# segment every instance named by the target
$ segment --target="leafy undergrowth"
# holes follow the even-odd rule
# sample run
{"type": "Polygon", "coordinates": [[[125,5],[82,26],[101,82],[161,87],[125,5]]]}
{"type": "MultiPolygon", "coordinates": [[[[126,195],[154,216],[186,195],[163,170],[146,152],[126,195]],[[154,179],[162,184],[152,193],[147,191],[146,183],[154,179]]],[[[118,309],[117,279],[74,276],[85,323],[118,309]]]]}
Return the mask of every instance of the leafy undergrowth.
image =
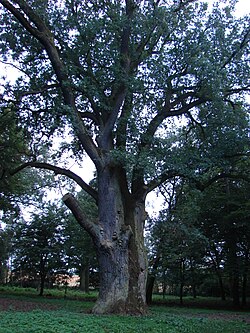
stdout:
{"type": "Polygon", "coordinates": [[[154,306],[150,307],[148,315],[142,317],[120,316],[98,316],[90,314],[90,311],[93,306],[93,301],[86,301],[85,297],[81,300],[78,298],[74,299],[45,297],[38,297],[27,292],[22,295],[20,291],[14,295],[14,291],[10,296],[7,291],[0,290],[0,333],[55,333],[59,332],[70,333],[134,333],[138,332],[143,333],[229,333],[246,333],[250,332],[250,312],[217,311],[205,309],[178,307],[154,306]]]}
{"type": "Polygon", "coordinates": [[[245,333],[249,332],[250,326],[245,323],[237,321],[211,320],[207,318],[191,318],[181,315],[169,314],[166,308],[164,313],[158,310],[151,313],[147,316],[141,317],[115,316],[96,316],[88,314],[71,312],[60,310],[55,311],[41,310],[34,310],[30,312],[19,312],[9,311],[0,313],[0,323],[1,321],[0,333],[55,333],[59,332],[70,333],[82,333],[86,332],[91,333],[130,333],[134,332],[171,333],[221,333],[225,332],[230,333],[237,332],[245,333]]]}

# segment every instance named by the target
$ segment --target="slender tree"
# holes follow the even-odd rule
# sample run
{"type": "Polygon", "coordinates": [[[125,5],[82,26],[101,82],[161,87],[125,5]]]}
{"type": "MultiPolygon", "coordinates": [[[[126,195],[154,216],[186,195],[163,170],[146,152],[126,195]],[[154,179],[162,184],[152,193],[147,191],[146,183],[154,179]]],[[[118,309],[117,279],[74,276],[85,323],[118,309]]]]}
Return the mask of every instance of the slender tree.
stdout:
{"type": "Polygon", "coordinates": [[[72,193],[66,194],[63,199],[81,225],[88,231],[94,242],[100,267],[100,289],[99,298],[94,308],[95,313],[117,312],[144,313],[146,308],[145,290],[147,275],[147,262],[143,236],[145,217],[145,201],[147,194],[169,179],[177,175],[187,176],[179,166],[177,156],[172,160],[175,144],[169,145],[168,129],[173,130],[169,123],[170,119],[176,117],[175,127],[185,116],[188,122],[198,123],[200,109],[215,112],[224,109],[231,113],[240,94],[248,90],[249,67],[245,61],[248,50],[249,26],[246,19],[235,20],[232,14],[233,6],[231,1],[226,2],[222,8],[215,6],[210,14],[206,10],[206,4],[194,0],[178,1],[137,1],[133,0],[117,1],[48,1],[0,0],[2,6],[1,19],[1,49],[4,62],[12,62],[22,74],[13,88],[6,86],[5,97],[13,101],[19,113],[21,123],[32,133],[33,157],[18,168],[33,167],[47,169],[75,180],[98,204],[99,217],[96,223],[90,222],[72,193]],[[77,159],[81,157],[83,151],[91,158],[96,169],[97,179],[97,190],[85,183],[81,176],[56,163],[67,147],[77,159]],[[50,160],[44,159],[44,149],[51,146],[51,135],[56,131],[57,135],[63,135],[66,130],[71,133],[71,140],[58,146],[58,153],[50,160]]]}

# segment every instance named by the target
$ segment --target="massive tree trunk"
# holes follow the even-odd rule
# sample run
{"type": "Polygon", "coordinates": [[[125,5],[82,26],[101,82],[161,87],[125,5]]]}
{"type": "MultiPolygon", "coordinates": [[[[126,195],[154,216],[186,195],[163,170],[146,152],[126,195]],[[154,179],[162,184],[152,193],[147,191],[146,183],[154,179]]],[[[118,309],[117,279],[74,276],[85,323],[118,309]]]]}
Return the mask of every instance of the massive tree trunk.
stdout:
{"type": "Polygon", "coordinates": [[[146,286],[146,279],[147,263],[144,244],[143,231],[145,212],[144,202],[135,202],[129,193],[125,194],[119,180],[119,173],[116,169],[106,168],[98,175],[99,211],[100,237],[97,242],[95,241],[100,272],[100,289],[99,298],[93,310],[96,313],[118,312],[135,313],[143,313],[145,310],[146,296],[145,298],[146,286]]]}
{"type": "Polygon", "coordinates": [[[143,236],[145,216],[145,202],[144,198],[137,199],[122,187],[117,170],[107,167],[102,170],[98,175],[98,197],[99,221],[95,224],[88,221],[75,199],[69,194],[64,197],[64,202],[71,210],[80,224],[87,230],[93,239],[99,264],[100,276],[100,287],[98,300],[94,307],[93,312],[98,314],[105,313],[126,313],[141,314],[146,312],[146,290],[147,268],[147,259],[143,236]]]}

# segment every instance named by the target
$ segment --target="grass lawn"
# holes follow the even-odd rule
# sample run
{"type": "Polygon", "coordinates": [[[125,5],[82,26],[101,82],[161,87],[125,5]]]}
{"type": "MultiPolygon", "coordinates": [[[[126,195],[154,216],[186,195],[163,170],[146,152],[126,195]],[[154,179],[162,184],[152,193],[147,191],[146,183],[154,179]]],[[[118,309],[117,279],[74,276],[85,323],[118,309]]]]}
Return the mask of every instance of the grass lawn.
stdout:
{"type": "Polygon", "coordinates": [[[99,316],[93,315],[89,313],[93,305],[92,299],[95,295],[90,295],[88,300],[85,295],[80,294],[74,298],[69,296],[65,299],[59,296],[39,297],[31,291],[12,290],[0,289],[0,333],[90,333],[131,333],[135,332],[144,333],[185,333],[183,332],[192,333],[250,333],[250,312],[244,312],[223,311],[181,307],[152,306],[146,316],[139,317],[107,315],[99,316]]]}

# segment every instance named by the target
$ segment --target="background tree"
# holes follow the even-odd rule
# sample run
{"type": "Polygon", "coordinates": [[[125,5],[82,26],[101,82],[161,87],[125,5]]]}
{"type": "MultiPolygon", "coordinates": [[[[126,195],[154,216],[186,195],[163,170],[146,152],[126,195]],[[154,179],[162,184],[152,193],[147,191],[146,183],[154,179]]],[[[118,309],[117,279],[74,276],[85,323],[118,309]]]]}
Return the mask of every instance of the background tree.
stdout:
{"type": "Polygon", "coordinates": [[[226,109],[232,113],[240,94],[249,90],[249,68],[245,60],[248,53],[249,26],[246,19],[237,20],[232,16],[233,4],[227,1],[223,7],[215,6],[210,14],[206,10],[206,4],[195,1],[158,1],[92,2],[64,1],[60,3],[47,1],[34,2],[19,0],[12,1],[0,0],[2,6],[1,49],[4,59],[13,61],[23,74],[11,89],[7,86],[4,94],[14,101],[22,126],[32,133],[33,157],[21,166],[18,170],[29,166],[48,169],[71,178],[97,201],[99,216],[98,223],[92,223],[85,215],[73,194],[66,194],[63,199],[81,225],[88,231],[94,242],[98,257],[100,273],[100,288],[99,299],[94,309],[95,313],[114,312],[126,312],[141,313],[145,311],[145,289],[147,273],[146,253],[143,240],[143,231],[145,219],[145,200],[148,193],[176,175],[189,176],[191,170],[182,170],[178,165],[178,158],[172,159],[176,146],[174,142],[169,146],[169,119],[174,117],[196,123],[201,111],[208,113],[226,109]],[[78,159],[84,150],[95,165],[97,176],[97,189],[92,188],[66,166],[61,167],[58,160],[66,148],[78,159]],[[51,134],[61,135],[57,153],[53,155],[54,160],[45,158],[44,149],[51,146],[51,134]],[[71,134],[71,139],[62,140],[66,128],[71,134]]]}
{"type": "MultiPolygon", "coordinates": [[[[225,266],[227,262],[227,253],[232,251],[226,248],[227,236],[230,244],[236,244],[241,239],[245,239],[241,233],[244,217],[237,226],[232,218],[231,222],[235,225],[235,230],[229,227],[227,216],[239,214],[243,217],[248,215],[248,198],[244,189],[249,185],[249,172],[248,168],[249,160],[248,116],[244,109],[238,106],[237,112],[229,113],[224,110],[219,110],[218,114],[212,110],[209,114],[205,113],[205,121],[203,118],[204,114],[202,110],[199,119],[199,126],[194,127],[191,123],[188,132],[183,133],[181,129],[174,141],[176,145],[175,150],[177,157],[172,157],[178,159],[178,165],[186,175],[186,180],[177,177],[165,186],[161,185],[160,190],[165,199],[166,209],[162,211],[160,217],[153,225],[150,248],[155,259],[153,265],[155,273],[159,276],[159,268],[161,267],[163,277],[168,269],[168,284],[171,276],[173,281],[180,281],[181,289],[188,278],[195,294],[195,279],[200,275],[195,273],[195,266],[199,267],[208,268],[208,258],[218,279],[222,299],[225,299],[225,266]],[[232,187],[236,186],[237,190],[231,190],[235,195],[235,199],[229,195],[229,188],[223,189],[222,184],[231,184],[232,187]],[[237,211],[228,213],[222,207],[231,207],[237,211]],[[238,241],[230,241],[232,237],[236,237],[238,241]],[[158,270],[154,264],[158,261],[158,270]],[[237,202],[241,202],[241,210],[237,202]]],[[[234,262],[228,266],[234,267],[235,272],[239,264],[240,256],[244,261],[239,249],[233,248],[234,262]],[[238,251],[238,261],[235,257],[238,251]]],[[[238,302],[234,301],[235,305],[239,305],[239,273],[238,271],[235,289],[238,290],[238,302]]],[[[248,244],[245,244],[243,252],[247,253],[248,244]]],[[[247,229],[243,228],[244,233],[248,234],[247,229]]]]}
{"type": "Polygon", "coordinates": [[[249,275],[249,194],[249,183],[239,180],[220,179],[212,184],[201,193],[187,184],[180,188],[180,194],[175,193],[175,202],[171,209],[165,209],[153,223],[149,241],[150,256],[154,258],[152,267],[150,271],[152,275],[152,269],[157,282],[162,286],[163,294],[167,287],[168,292],[180,296],[181,303],[184,294],[191,294],[190,286],[192,286],[193,296],[197,294],[209,296],[221,296],[224,301],[227,296],[232,298],[234,306],[238,307],[241,305],[246,306],[249,289],[248,283],[249,275]],[[240,297],[242,297],[242,301],[240,305],[240,297]]]}
{"type": "Polygon", "coordinates": [[[169,290],[172,289],[172,293],[179,295],[181,304],[183,304],[183,297],[186,293],[188,286],[193,288],[187,291],[196,297],[198,287],[200,283],[200,270],[205,264],[204,259],[207,247],[207,238],[204,236],[197,223],[197,219],[200,209],[199,204],[200,194],[196,189],[192,189],[185,183],[179,181],[177,186],[173,187],[174,192],[168,199],[168,208],[162,211],[152,226],[150,247],[153,252],[157,251],[160,257],[159,264],[159,268],[156,273],[163,287],[164,293],[167,285],[169,290]]]}
{"type": "Polygon", "coordinates": [[[225,298],[225,289],[229,290],[229,294],[233,299],[234,306],[240,306],[240,294],[242,297],[242,304],[246,305],[247,282],[249,262],[249,205],[249,183],[241,181],[220,180],[218,183],[214,184],[211,188],[206,190],[202,205],[202,210],[200,218],[203,222],[202,224],[203,232],[209,239],[210,243],[210,257],[217,274],[219,281],[222,297],[225,298]],[[211,203],[208,208],[207,202],[211,203]]]}
{"type": "Polygon", "coordinates": [[[6,284],[8,281],[8,273],[9,271],[8,266],[8,262],[10,257],[11,247],[12,231],[8,229],[7,230],[1,227],[0,230],[0,284],[6,284]]]}
{"type": "Polygon", "coordinates": [[[61,212],[54,204],[46,204],[42,201],[39,206],[31,215],[30,221],[20,220],[12,227],[14,231],[12,243],[12,273],[17,281],[20,281],[23,286],[27,278],[29,283],[37,284],[37,276],[39,276],[39,295],[43,295],[45,285],[45,281],[49,279],[49,275],[52,276],[56,273],[67,272],[67,268],[63,260],[64,256],[63,254],[64,250],[63,246],[64,242],[63,237],[63,230],[65,226],[64,217],[65,213],[61,208],[61,212]]]}

